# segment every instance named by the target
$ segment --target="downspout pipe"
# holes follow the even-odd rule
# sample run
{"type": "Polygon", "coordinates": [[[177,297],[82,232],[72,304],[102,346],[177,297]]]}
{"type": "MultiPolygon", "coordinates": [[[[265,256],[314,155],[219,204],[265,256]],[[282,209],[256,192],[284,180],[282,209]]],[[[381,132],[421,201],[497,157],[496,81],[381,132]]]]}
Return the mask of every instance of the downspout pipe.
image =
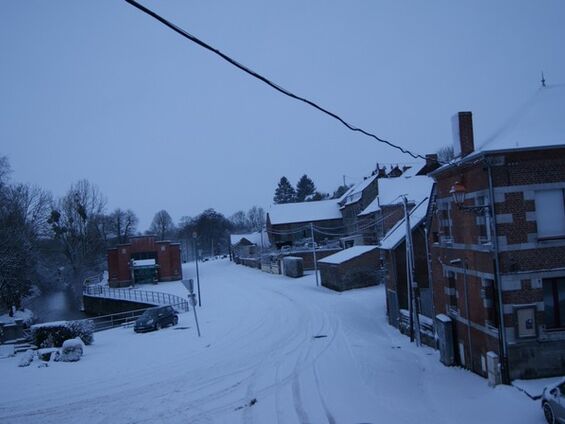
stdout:
{"type": "Polygon", "coordinates": [[[504,320],[504,312],[500,272],[500,266],[498,240],[494,194],[493,182],[491,165],[487,158],[485,158],[488,173],[489,195],[489,212],[491,215],[491,221],[493,238],[494,256],[493,260],[495,269],[495,283],[497,291],[499,315],[499,324],[498,328],[499,338],[499,350],[502,356],[501,361],[501,376],[503,384],[510,384],[508,365],[508,358],[506,332],[504,320]]]}

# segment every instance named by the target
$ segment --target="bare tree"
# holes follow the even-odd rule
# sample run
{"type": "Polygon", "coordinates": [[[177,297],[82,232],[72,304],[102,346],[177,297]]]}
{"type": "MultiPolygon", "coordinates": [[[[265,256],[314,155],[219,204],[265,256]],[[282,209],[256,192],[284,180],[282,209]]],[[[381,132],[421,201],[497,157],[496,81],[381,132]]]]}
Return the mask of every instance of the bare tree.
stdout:
{"type": "Polygon", "coordinates": [[[448,145],[441,148],[437,151],[438,159],[439,163],[445,163],[449,162],[455,158],[454,149],[452,145],[448,145]]]}
{"type": "Polygon", "coordinates": [[[11,168],[9,164],[8,158],[5,156],[0,156],[0,189],[7,183],[8,177],[11,172],[11,168]]]}
{"type": "Polygon", "coordinates": [[[67,194],[55,204],[48,221],[67,261],[71,268],[72,274],[71,278],[74,285],[77,289],[87,273],[98,270],[104,254],[105,243],[100,228],[100,220],[104,218],[105,199],[96,186],[85,180],[81,180],[71,186],[67,194]]]}
{"type": "Polygon", "coordinates": [[[50,194],[38,188],[22,184],[12,185],[7,184],[7,176],[9,172],[9,164],[5,158],[0,158],[0,303],[6,307],[10,307],[9,312],[12,313],[12,306],[20,308],[22,299],[30,293],[32,282],[38,278],[38,241],[45,233],[50,200],[50,194]]]}
{"type": "Polygon", "coordinates": [[[230,216],[229,221],[232,223],[232,231],[242,233],[250,230],[250,224],[245,212],[243,211],[239,211],[230,216]]]}
{"type": "Polygon", "coordinates": [[[108,217],[110,234],[112,234],[116,239],[116,243],[124,243],[128,242],[130,237],[135,233],[138,223],[138,219],[134,212],[131,209],[123,210],[119,208],[113,211],[108,217]]]}
{"type": "Polygon", "coordinates": [[[175,227],[172,219],[169,214],[166,210],[161,210],[156,213],[150,226],[149,231],[157,236],[159,240],[165,240],[172,237],[174,235],[175,227]]]}
{"type": "Polygon", "coordinates": [[[255,231],[261,230],[265,224],[266,214],[263,208],[254,206],[247,212],[247,219],[249,223],[250,228],[255,231]]]}

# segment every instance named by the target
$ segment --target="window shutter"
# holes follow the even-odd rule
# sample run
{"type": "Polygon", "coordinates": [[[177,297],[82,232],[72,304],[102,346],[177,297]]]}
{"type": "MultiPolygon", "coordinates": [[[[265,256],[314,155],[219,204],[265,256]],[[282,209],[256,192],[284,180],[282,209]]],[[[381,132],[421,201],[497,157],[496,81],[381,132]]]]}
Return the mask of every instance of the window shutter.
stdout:
{"type": "Polygon", "coordinates": [[[536,192],[535,198],[537,227],[538,231],[538,237],[548,237],[565,235],[565,207],[563,194],[563,190],[560,189],[556,190],[545,190],[536,192]]]}

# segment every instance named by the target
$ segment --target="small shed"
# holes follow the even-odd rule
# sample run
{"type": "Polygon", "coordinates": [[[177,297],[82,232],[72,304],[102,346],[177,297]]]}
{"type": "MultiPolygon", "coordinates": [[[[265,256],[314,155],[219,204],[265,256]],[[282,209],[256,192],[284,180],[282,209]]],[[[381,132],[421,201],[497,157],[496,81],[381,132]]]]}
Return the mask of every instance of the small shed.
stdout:
{"type": "Polygon", "coordinates": [[[257,257],[263,248],[267,248],[271,246],[268,237],[264,230],[247,234],[234,234],[230,235],[230,244],[233,257],[236,263],[240,263],[240,259],[257,257]]]}
{"type": "Polygon", "coordinates": [[[379,258],[378,247],[373,245],[362,245],[360,246],[354,246],[322,259],[317,262],[320,272],[322,285],[333,290],[340,291],[377,285],[379,280],[378,276],[379,262],[379,258]]]}

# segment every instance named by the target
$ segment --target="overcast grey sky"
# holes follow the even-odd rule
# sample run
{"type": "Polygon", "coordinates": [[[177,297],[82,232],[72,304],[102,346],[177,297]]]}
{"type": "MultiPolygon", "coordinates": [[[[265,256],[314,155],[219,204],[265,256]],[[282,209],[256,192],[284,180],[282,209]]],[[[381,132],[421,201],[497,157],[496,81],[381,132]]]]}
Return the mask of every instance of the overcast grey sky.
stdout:
{"type": "MultiPolygon", "coordinates": [[[[0,6],[0,155],[7,155],[14,171],[13,180],[37,184],[61,196],[73,182],[84,177],[97,185],[107,195],[109,208],[132,208],[140,218],[140,229],[145,230],[157,210],[167,209],[175,221],[211,207],[227,215],[254,205],[269,207],[278,179],[285,174],[294,184],[304,172],[311,176],[321,191],[333,191],[347,174],[349,183],[372,171],[377,163],[408,162],[412,159],[345,128],[333,120],[274,91],[184,39],[121,0],[73,1],[3,1],[0,6]]],[[[283,86],[321,104],[357,125],[420,153],[430,153],[451,142],[450,116],[461,109],[474,111],[476,143],[490,135],[503,120],[538,88],[542,69],[549,83],[565,82],[565,1],[301,1],[190,1],[170,0],[142,2],[173,22],[283,86]]]]}

